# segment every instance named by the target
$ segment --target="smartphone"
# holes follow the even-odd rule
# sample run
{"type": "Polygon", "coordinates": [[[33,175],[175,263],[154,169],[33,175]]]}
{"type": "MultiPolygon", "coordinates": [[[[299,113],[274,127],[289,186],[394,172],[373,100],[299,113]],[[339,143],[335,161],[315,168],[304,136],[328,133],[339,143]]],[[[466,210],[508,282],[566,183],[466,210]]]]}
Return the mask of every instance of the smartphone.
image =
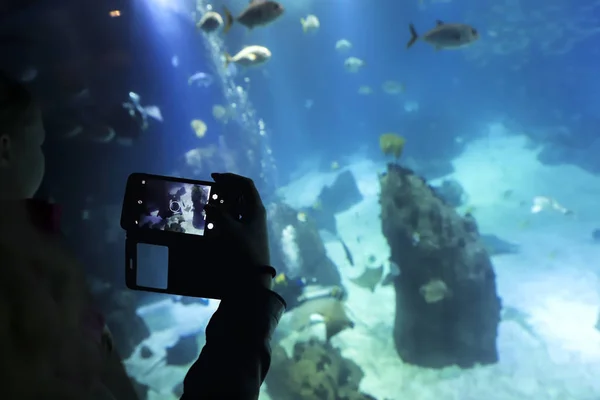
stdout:
{"type": "Polygon", "coordinates": [[[210,267],[219,264],[219,244],[223,242],[219,236],[217,224],[208,218],[204,210],[206,204],[213,204],[228,210],[229,203],[235,204],[231,197],[214,182],[193,180],[157,175],[134,173],[128,178],[122,210],[121,227],[127,231],[126,252],[126,284],[130,289],[197,297],[212,298],[221,298],[225,289],[220,282],[226,282],[229,270],[210,267]]]}
{"type": "Polygon", "coordinates": [[[128,179],[122,212],[121,221],[122,228],[129,232],[158,231],[174,234],[186,234],[200,236],[204,236],[210,233],[215,227],[214,221],[207,220],[204,208],[208,203],[220,203],[224,201],[220,196],[214,182],[192,180],[172,177],[138,173],[133,173],[128,179]]]}

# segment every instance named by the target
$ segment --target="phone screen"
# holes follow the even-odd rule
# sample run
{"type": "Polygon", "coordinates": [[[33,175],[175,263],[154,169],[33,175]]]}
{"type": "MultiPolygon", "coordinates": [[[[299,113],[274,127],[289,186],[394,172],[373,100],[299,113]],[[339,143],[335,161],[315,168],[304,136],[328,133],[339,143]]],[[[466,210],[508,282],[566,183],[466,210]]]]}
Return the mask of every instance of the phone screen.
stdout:
{"type": "Polygon", "coordinates": [[[142,180],[136,207],[139,213],[136,223],[140,228],[175,232],[198,235],[204,235],[206,229],[213,229],[212,223],[207,223],[204,208],[211,195],[212,186],[208,184],[197,184],[180,182],[154,178],[146,178],[142,180]]]}

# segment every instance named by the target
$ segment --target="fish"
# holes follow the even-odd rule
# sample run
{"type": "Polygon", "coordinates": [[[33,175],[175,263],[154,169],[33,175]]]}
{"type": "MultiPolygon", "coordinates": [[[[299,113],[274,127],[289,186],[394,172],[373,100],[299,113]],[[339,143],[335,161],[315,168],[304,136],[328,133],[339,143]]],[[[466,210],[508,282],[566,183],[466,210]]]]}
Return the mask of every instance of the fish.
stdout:
{"type": "Polygon", "coordinates": [[[335,47],[336,51],[340,52],[340,53],[349,51],[352,47],[352,43],[349,41],[345,39],[341,39],[336,42],[335,47]]]}
{"type": "Polygon", "coordinates": [[[297,299],[298,303],[304,303],[304,302],[322,298],[334,298],[338,300],[343,300],[346,298],[347,294],[344,288],[339,286],[326,287],[315,285],[305,285],[303,292],[297,299]]]}
{"type": "Polygon", "coordinates": [[[473,43],[478,40],[480,36],[476,29],[469,25],[460,23],[445,23],[438,20],[435,27],[424,34],[420,38],[413,24],[409,25],[411,37],[406,46],[408,49],[414,45],[416,41],[420,39],[433,46],[436,50],[447,49],[456,49],[465,47],[473,43]]]}
{"type": "Polygon", "coordinates": [[[302,222],[306,222],[308,218],[305,212],[299,212],[298,211],[297,216],[298,221],[302,222]]]}
{"type": "Polygon", "coordinates": [[[346,257],[348,261],[351,266],[354,266],[354,262],[352,254],[349,249],[345,242],[343,240],[339,239],[340,243],[341,243],[346,257]]]}
{"type": "Polygon", "coordinates": [[[304,33],[312,33],[317,31],[320,27],[320,22],[318,18],[314,15],[310,14],[304,18],[300,18],[300,22],[304,33]]]}
{"type": "Polygon", "coordinates": [[[383,274],[383,264],[378,267],[374,268],[369,267],[365,268],[364,272],[358,277],[354,278],[350,278],[350,281],[363,288],[369,289],[372,292],[374,292],[376,287],[381,281],[383,274]]]}
{"type": "MultiPolygon", "coordinates": [[[[230,105],[226,107],[219,104],[215,104],[212,108],[212,114],[215,119],[220,122],[227,124],[229,120],[235,118],[236,109],[230,105]]],[[[233,65],[235,64],[230,64],[233,65]]]]}
{"type": "Polygon", "coordinates": [[[420,287],[419,291],[426,303],[430,304],[439,302],[450,296],[450,291],[448,287],[445,282],[439,279],[432,279],[427,283],[420,287]]]}
{"type": "Polygon", "coordinates": [[[502,322],[508,322],[510,321],[515,323],[519,326],[528,334],[533,338],[539,342],[540,344],[545,345],[544,341],[539,335],[536,331],[531,321],[531,316],[527,313],[520,309],[512,306],[503,306],[501,310],[501,318],[502,322]]]}
{"type": "Polygon", "coordinates": [[[195,74],[191,75],[188,79],[188,85],[191,85],[195,83],[198,87],[203,87],[207,88],[211,86],[214,81],[214,80],[213,76],[207,73],[203,72],[196,72],[195,74]]]}
{"type": "Polygon", "coordinates": [[[129,92],[127,101],[120,104],[113,105],[104,115],[101,121],[97,121],[92,124],[86,122],[76,127],[68,133],[72,137],[84,134],[96,142],[107,143],[115,141],[116,143],[127,146],[132,144],[149,126],[149,120],[152,119],[162,122],[163,118],[160,108],[154,105],[148,106],[141,105],[141,97],[136,92],[129,92]]]}
{"type": "Polygon", "coordinates": [[[344,66],[347,71],[352,73],[356,73],[366,65],[365,61],[356,57],[348,57],[344,62],[344,66]]]}
{"type": "Polygon", "coordinates": [[[154,105],[148,106],[141,106],[141,98],[138,93],[133,92],[129,92],[128,96],[130,101],[123,103],[123,107],[129,110],[131,115],[137,113],[142,114],[145,118],[150,117],[158,121],[163,122],[162,114],[159,107],[154,105]]]}
{"type": "Polygon", "coordinates": [[[265,26],[277,20],[284,12],[284,7],[278,2],[270,0],[251,0],[249,4],[243,12],[239,16],[235,17],[231,14],[227,7],[224,7],[225,23],[223,32],[227,34],[234,22],[237,22],[249,29],[259,26],[265,26]]]}
{"type": "Polygon", "coordinates": [[[547,197],[539,196],[533,197],[533,204],[531,208],[531,213],[538,213],[544,210],[552,210],[556,211],[565,215],[573,215],[574,213],[573,211],[564,207],[554,199],[547,197]]]}
{"type": "Polygon", "coordinates": [[[222,16],[218,13],[214,11],[208,11],[202,16],[200,20],[196,25],[197,29],[202,31],[206,33],[212,33],[220,29],[223,25],[223,20],[222,16]]]}
{"type": "Polygon", "coordinates": [[[257,66],[263,64],[269,60],[272,55],[269,49],[265,47],[256,45],[251,45],[253,46],[248,46],[239,51],[238,53],[232,56],[225,52],[225,66],[226,68],[232,63],[245,67],[252,67],[257,66]]]}
{"type": "Polygon", "coordinates": [[[354,327],[354,323],[349,317],[345,309],[343,302],[333,297],[326,297],[306,301],[292,311],[291,323],[293,328],[297,330],[303,330],[317,323],[321,323],[325,324],[327,341],[345,329],[354,327]]]}
{"type": "Polygon", "coordinates": [[[195,133],[198,138],[203,138],[205,135],[207,131],[207,126],[205,122],[201,120],[197,119],[193,119],[190,123],[191,128],[193,129],[195,133]]]}

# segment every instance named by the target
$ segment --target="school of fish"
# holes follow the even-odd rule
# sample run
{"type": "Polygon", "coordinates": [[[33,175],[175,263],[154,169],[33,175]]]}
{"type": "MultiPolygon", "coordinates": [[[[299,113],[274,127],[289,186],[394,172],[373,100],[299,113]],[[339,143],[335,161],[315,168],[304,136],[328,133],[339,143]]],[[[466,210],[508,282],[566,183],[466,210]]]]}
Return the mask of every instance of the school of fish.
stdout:
{"type": "MultiPolygon", "coordinates": [[[[227,7],[223,7],[223,16],[211,9],[202,16],[196,25],[198,29],[208,34],[216,32],[221,29],[224,34],[228,33],[234,24],[238,24],[250,30],[259,27],[265,27],[280,19],[285,14],[285,9],[279,2],[272,0],[252,0],[236,17],[227,7]]],[[[422,41],[432,46],[437,50],[443,50],[458,49],[466,47],[477,41],[480,36],[477,30],[468,24],[460,23],[447,23],[437,20],[436,26],[419,36],[413,24],[409,25],[410,37],[406,47],[410,48],[418,41],[422,41]]],[[[251,45],[243,48],[234,55],[224,54],[225,65],[234,64],[244,67],[255,67],[265,63],[273,56],[268,48],[258,45],[251,45]]],[[[312,13],[300,19],[302,31],[306,34],[313,34],[319,30],[320,22],[317,16],[312,13]]],[[[344,63],[345,69],[351,73],[356,73],[363,69],[367,63],[362,59],[355,57],[348,57],[344,63]]],[[[335,45],[336,52],[347,53],[352,47],[352,43],[345,39],[339,39],[335,45]]],[[[383,89],[389,93],[398,93],[404,90],[398,88],[403,85],[399,84],[392,89],[383,89]]],[[[363,87],[358,92],[362,94],[367,94],[371,92],[371,88],[363,87]]]]}

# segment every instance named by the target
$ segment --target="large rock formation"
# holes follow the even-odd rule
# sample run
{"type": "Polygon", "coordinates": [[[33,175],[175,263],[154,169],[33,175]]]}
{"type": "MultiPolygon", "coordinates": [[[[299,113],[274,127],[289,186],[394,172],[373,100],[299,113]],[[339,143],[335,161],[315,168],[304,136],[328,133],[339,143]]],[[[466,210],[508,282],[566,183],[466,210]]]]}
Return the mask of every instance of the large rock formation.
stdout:
{"type": "Polygon", "coordinates": [[[391,260],[400,267],[400,273],[394,280],[396,295],[396,315],[394,329],[394,338],[397,351],[403,361],[417,365],[436,368],[452,365],[471,367],[477,363],[484,364],[495,363],[498,359],[496,344],[497,331],[500,320],[501,303],[496,291],[495,274],[488,254],[480,238],[475,220],[470,216],[462,217],[440,199],[424,180],[409,170],[394,164],[389,164],[387,174],[380,176],[381,189],[382,227],[391,249],[391,260]]]}
{"type": "Polygon", "coordinates": [[[363,197],[359,189],[355,177],[351,171],[347,170],[338,175],[331,185],[323,187],[315,203],[319,207],[314,207],[308,211],[314,219],[319,229],[323,229],[337,235],[338,234],[335,215],[348,209],[358,203],[362,201],[363,197]]]}
{"type": "Polygon", "coordinates": [[[303,277],[310,283],[326,286],[341,284],[341,278],[337,267],[327,255],[323,241],[313,220],[300,217],[301,213],[284,203],[272,203],[267,206],[268,213],[271,262],[279,272],[283,272],[290,277],[303,277]]]}

